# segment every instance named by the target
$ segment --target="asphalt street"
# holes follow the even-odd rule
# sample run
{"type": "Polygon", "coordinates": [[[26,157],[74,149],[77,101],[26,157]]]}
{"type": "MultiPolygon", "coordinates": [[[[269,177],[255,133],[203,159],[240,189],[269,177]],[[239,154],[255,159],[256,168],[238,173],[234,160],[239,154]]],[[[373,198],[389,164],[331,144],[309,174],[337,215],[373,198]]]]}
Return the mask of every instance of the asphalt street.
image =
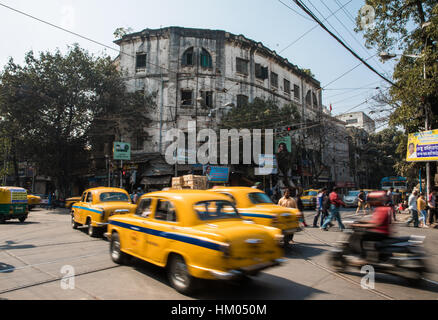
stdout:
{"type": "MultiPolygon", "coordinates": [[[[73,230],[70,225],[69,211],[63,209],[51,210],[35,209],[24,224],[12,220],[0,226],[0,299],[21,299],[104,300],[108,299],[137,300],[213,299],[250,300],[266,299],[271,300],[281,299],[302,300],[308,299],[385,300],[398,299],[421,300],[438,300],[438,229],[409,228],[400,223],[394,225],[397,235],[426,235],[425,246],[429,254],[429,265],[432,272],[426,275],[420,287],[410,287],[405,279],[377,273],[375,289],[363,289],[361,285],[362,274],[359,269],[352,269],[345,273],[339,274],[332,271],[327,260],[328,252],[341,235],[336,225],[326,232],[316,228],[307,228],[295,236],[295,245],[285,253],[286,263],[279,267],[267,270],[260,275],[244,285],[230,282],[205,281],[202,289],[193,296],[185,296],[178,293],[170,286],[164,269],[139,260],[134,260],[128,265],[120,266],[112,262],[109,253],[109,243],[104,239],[91,238],[82,230],[73,230]]],[[[343,220],[354,220],[358,219],[353,210],[342,210],[343,220]]],[[[313,220],[313,211],[306,211],[305,215],[308,223],[313,220]]]]}

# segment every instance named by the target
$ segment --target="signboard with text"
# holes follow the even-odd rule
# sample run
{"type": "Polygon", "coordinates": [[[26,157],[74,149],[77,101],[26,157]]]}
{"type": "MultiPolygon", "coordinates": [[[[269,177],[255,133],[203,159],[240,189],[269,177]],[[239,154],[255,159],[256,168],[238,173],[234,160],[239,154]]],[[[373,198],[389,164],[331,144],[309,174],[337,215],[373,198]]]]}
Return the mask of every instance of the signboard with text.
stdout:
{"type": "Polygon", "coordinates": [[[407,155],[406,162],[417,162],[438,161],[438,130],[434,130],[423,132],[410,134],[408,140],[407,155]]]}
{"type": "Polygon", "coordinates": [[[203,172],[206,177],[207,175],[208,181],[212,182],[223,183],[227,183],[229,179],[230,171],[231,170],[227,167],[220,167],[207,165],[203,167],[203,172]]]}
{"type": "Polygon", "coordinates": [[[120,142],[114,142],[113,153],[114,157],[113,155],[114,160],[131,160],[131,147],[130,143],[120,142]]]}

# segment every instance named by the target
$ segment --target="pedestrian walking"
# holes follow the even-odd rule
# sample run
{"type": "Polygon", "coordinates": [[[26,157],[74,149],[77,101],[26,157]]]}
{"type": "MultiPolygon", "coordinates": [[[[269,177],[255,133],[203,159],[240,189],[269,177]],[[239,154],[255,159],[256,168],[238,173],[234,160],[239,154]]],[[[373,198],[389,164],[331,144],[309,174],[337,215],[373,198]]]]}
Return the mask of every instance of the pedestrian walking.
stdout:
{"type": "Polygon", "coordinates": [[[413,221],[414,227],[418,227],[419,223],[418,217],[417,200],[418,191],[416,190],[415,189],[409,197],[408,202],[408,207],[411,214],[411,216],[407,222],[408,223],[405,225],[409,226],[413,221]]]}
{"type": "Polygon", "coordinates": [[[421,222],[420,227],[424,228],[428,228],[427,223],[427,205],[425,199],[424,193],[420,193],[419,197],[417,200],[417,208],[420,214],[419,221],[421,222]]]}
{"type": "MultiPolygon", "coordinates": [[[[321,226],[322,226],[324,221],[326,220],[329,215],[330,205],[329,191],[326,189],[325,193],[324,191],[323,206],[323,210],[321,218],[321,226]]],[[[329,226],[330,227],[334,226],[333,225],[330,221],[329,226]]]]}
{"type": "Polygon", "coordinates": [[[339,227],[339,228],[342,232],[345,228],[343,224],[340,216],[339,209],[341,206],[345,206],[345,204],[340,198],[337,192],[337,187],[334,187],[332,193],[331,192],[329,196],[330,202],[330,213],[328,217],[326,219],[321,229],[325,231],[328,231],[327,227],[332,220],[332,219],[336,219],[338,223],[339,227]]]}
{"type": "Polygon", "coordinates": [[[366,214],[366,212],[367,212],[365,207],[366,203],[366,196],[364,191],[362,190],[361,189],[358,195],[358,206],[356,212],[357,215],[361,210],[366,214]]]}
{"type": "Polygon", "coordinates": [[[284,193],[284,196],[279,200],[278,205],[283,207],[290,208],[297,208],[297,204],[295,200],[291,197],[291,194],[290,189],[286,189],[284,193]]]}
{"type": "Polygon", "coordinates": [[[316,215],[315,215],[313,223],[313,227],[316,228],[318,227],[318,220],[321,215],[321,219],[320,226],[322,226],[324,221],[323,209],[324,199],[326,196],[326,188],[322,188],[324,189],[320,190],[317,196],[316,209],[316,215]]]}
{"type": "Polygon", "coordinates": [[[388,199],[388,203],[386,204],[390,209],[390,214],[392,214],[394,222],[395,221],[397,221],[396,216],[396,211],[394,205],[394,192],[393,194],[394,188],[391,187],[388,191],[387,194],[388,199]]]}
{"type": "Polygon", "coordinates": [[[429,225],[432,225],[435,221],[435,223],[438,222],[438,216],[436,204],[436,189],[433,189],[430,194],[429,197],[428,201],[429,211],[429,225]]]}
{"type": "Polygon", "coordinates": [[[302,218],[301,221],[304,226],[304,227],[308,227],[308,226],[305,220],[304,213],[304,206],[302,202],[301,197],[303,192],[302,188],[300,188],[297,193],[296,198],[296,202],[298,209],[302,214],[302,218]]]}

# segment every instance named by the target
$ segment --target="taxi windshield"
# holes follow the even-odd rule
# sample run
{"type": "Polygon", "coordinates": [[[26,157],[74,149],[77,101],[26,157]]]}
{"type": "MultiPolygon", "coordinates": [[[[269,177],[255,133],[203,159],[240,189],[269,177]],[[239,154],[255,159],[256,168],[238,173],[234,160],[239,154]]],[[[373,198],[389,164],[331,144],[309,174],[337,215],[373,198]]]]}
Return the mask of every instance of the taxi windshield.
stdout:
{"type": "Polygon", "coordinates": [[[105,192],[100,195],[100,201],[103,202],[113,202],[117,201],[128,202],[130,201],[128,196],[126,194],[118,192],[105,192]]]}
{"type": "Polygon", "coordinates": [[[308,191],[304,192],[303,196],[317,196],[317,192],[315,191],[308,191]]]}
{"type": "Polygon", "coordinates": [[[212,200],[210,201],[205,201],[199,202],[194,205],[194,208],[200,220],[206,221],[207,220],[215,220],[222,219],[241,218],[235,207],[233,206],[231,202],[222,200],[212,200]]]}
{"type": "Polygon", "coordinates": [[[253,204],[271,204],[273,203],[271,199],[264,193],[256,192],[258,193],[250,193],[248,196],[250,200],[253,204]]]}

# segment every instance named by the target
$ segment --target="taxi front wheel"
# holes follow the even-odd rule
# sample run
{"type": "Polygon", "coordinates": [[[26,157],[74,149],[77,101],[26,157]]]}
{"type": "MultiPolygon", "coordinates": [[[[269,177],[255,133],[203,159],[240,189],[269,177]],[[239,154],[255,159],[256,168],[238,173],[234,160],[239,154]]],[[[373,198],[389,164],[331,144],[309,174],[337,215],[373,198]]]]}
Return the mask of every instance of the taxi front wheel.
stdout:
{"type": "Polygon", "coordinates": [[[171,258],[167,271],[168,271],[168,277],[171,284],[174,289],[183,294],[187,294],[192,293],[196,289],[197,285],[197,279],[191,276],[188,270],[187,265],[182,257],[178,255],[173,255],[171,258]]]}
{"type": "Polygon", "coordinates": [[[74,216],[72,214],[71,219],[71,225],[73,229],[77,229],[78,227],[78,223],[74,220],[74,216]]]}

